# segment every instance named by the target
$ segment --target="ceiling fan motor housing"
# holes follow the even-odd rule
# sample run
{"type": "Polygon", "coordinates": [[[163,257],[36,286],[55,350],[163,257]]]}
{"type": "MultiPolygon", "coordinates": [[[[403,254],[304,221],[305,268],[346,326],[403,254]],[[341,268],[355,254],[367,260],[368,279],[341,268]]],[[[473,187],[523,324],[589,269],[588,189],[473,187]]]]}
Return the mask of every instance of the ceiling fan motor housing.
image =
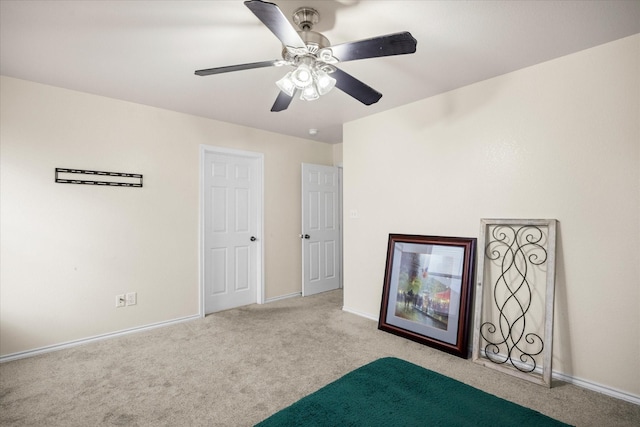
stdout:
{"type": "MultiPolygon", "coordinates": [[[[320,16],[316,9],[306,7],[302,7],[295,10],[292,17],[293,21],[299,28],[298,34],[307,47],[308,53],[313,55],[320,50],[330,46],[330,41],[322,34],[318,32],[312,31],[313,26],[319,22],[320,16]]],[[[284,45],[282,55],[285,60],[291,60],[291,50],[286,48],[288,47],[284,45]]]]}
{"type": "Polygon", "coordinates": [[[320,33],[313,31],[302,31],[298,32],[301,38],[313,54],[316,51],[330,46],[330,42],[325,36],[320,33]]]}
{"type": "Polygon", "coordinates": [[[293,14],[293,22],[303,31],[307,31],[312,29],[314,25],[318,23],[320,18],[318,11],[312,8],[308,7],[302,7],[295,10],[293,14]]]}

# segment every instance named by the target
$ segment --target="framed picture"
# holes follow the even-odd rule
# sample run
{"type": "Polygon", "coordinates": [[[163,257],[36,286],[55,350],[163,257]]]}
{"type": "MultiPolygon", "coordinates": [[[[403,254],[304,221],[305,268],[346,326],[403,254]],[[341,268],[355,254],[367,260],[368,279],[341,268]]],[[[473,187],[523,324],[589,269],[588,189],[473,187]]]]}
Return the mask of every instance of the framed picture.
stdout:
{"type": "Polygon", "coordinates": [[[471,306],[471,298],[474,269],[476,238],[446,237],[390,234],[389,239],[382,299],[378,328],[386,331],[464,358],[468,357],[468,334],[471,306]]]}

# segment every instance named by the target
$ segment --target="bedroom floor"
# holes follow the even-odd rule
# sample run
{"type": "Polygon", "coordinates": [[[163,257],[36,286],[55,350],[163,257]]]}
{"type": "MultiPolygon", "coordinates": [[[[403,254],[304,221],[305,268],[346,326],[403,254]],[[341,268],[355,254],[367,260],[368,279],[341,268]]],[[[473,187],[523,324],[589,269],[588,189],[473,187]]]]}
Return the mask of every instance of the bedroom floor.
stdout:
{"type": "Polygon", "coordinates": [[[262,305],[254,305],[210,315],[206,318],[84,345],[29,358],[0,364],[0,426],[46,425],[51,426],[120,425],[133,426],[250,426],[356,368],[381,357],[395,356],[451,377],[495,395],[533,409],[564,422],[579,426],[640,426],[640,406],[561,382],[550,389],[496,372],[471,362],[378,330],[376,322],[342,311],[342,291],[333,291],[306,298],[298,297],[262,305]]]}

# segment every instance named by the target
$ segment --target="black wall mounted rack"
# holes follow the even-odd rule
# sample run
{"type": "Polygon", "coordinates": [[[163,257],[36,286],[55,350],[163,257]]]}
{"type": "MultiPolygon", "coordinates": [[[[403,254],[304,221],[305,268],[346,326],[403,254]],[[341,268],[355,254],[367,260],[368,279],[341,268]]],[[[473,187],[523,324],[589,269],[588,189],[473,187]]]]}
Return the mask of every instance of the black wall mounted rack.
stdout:
{"type": "Polygon", "coordinates": [[[143,186],[143,174],[113,172],[60,168],[55,168],[55,183],[80,184],[106,186],[139,187],[143,186]],[[98,179],[88,179],[94,177],[98,179]]]}

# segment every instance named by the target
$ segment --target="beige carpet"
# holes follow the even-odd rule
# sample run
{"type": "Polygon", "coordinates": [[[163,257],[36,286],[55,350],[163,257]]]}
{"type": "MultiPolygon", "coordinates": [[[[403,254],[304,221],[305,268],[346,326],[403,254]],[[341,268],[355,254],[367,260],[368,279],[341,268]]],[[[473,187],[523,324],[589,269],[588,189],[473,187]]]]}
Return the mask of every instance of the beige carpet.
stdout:
{"type": "Polygon", "coordinates": [[[377,330],[377,323],[342,311],[342,292],[334,291],[311,297],[291,299],[221,312],[202,319],[80,346],[35,357],[0,364],[0,426],[250,426],[363,364],[385,356],[395,356],[433,370],[568,423],[580,426],[640,426],[640,406],[618,400],[561,382],[550,389],[484,368],[471,362],[377,330]]]}

